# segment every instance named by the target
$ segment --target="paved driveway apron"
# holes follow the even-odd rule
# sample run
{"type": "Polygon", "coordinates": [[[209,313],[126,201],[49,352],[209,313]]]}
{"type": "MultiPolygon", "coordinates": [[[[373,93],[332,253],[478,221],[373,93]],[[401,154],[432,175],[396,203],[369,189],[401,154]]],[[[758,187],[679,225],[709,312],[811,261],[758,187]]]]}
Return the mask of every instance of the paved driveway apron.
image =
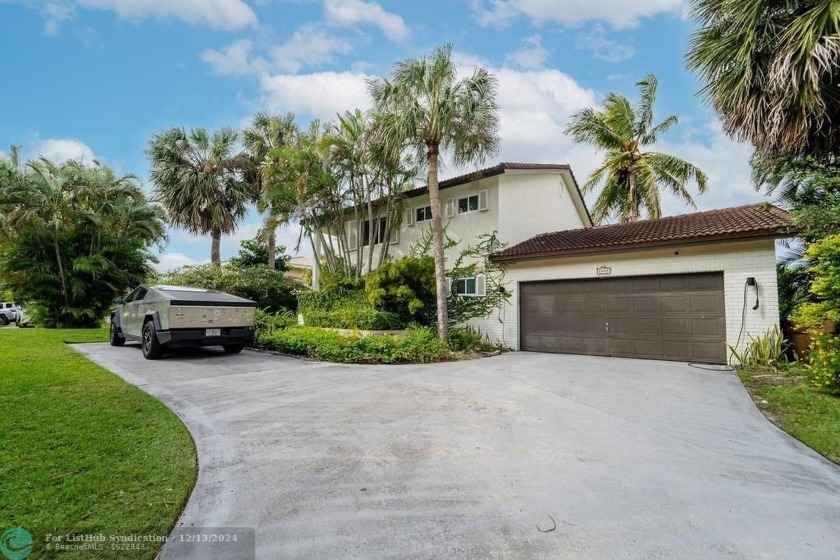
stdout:
{"type": "MultiPolygon", "coordinates": [[[[230,356],[205,350],[176,353],[159,362],[144,361],[137,347],[113,348],[106,345],[76,345],[77,350],[164,401],[183,418],[197,442],[200,466],[198,483],[178,525],[255,527],[257,558],[827,558],[840,558],[840,469],[774,428],[755,408],[734,374],[699,370],[675,363],[559,355],[515,353],[477,361],[420,366],[347,366],[307,362],[251,352],[230,356]]],[[[163,559],[180,557],[172,546],[163,550],[163,559]]]]}

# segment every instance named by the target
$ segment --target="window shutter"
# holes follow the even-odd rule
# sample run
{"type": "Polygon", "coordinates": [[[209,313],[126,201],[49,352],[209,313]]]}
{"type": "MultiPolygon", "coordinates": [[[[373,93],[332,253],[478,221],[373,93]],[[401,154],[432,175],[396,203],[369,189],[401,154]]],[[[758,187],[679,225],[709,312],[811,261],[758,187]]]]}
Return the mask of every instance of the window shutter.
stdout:
{"type": "Polygon", "coordinates": [[[452,279],[448,277],[447,276],[446,281],[447,296],[451,293],[452,279]]]}
{"type": "Polygon", "coordinates": [[[410,226],[409,227],[414,225],[415,211],[416,210],[412,207],[408,207],[406,211],[406,218],[405,222],[406,226],[410,226]]]}
{"type": "Polygon", "coordinates": [[[455,212],[455,200],[452,198],[446,200],[445,207],[445,214],[447,218],[453,217],[455,212]]]}
{"type": "Polygon", "coordinates": [[[478,207],[479,211],[484,211],[488,210],[489,206],[489,195],[487,189],[483,189],[478,192],[478,207]]]}
{"type": "Polygon", "coordinates": [[[399,243],[399,228],[397,224],[393,223],[391,225],[390,237],[390,241],[389,239],[390,244],[394,245],[399,243]]]}
{"type": "Polygon", "coordinates": [[[358,240],[358,226],[357,221],[353,220],[345,223],[347,241],[349,250],[353,250],[357,248],[358,240]]]}
{"type": "Polygon", "coordinates": [[[486,289],[485,274],[476,274],[476,296],[486,296],[486,289]]]}

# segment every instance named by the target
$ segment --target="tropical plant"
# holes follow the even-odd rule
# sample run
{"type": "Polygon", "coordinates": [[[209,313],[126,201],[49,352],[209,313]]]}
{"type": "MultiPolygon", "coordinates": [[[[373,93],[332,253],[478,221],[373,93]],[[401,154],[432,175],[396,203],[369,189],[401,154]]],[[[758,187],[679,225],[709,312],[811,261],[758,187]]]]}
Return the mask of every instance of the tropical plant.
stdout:
{"type": "Polygon", "coordinates": [[[435,267],[433,257],[426,255],[416,257],[408,256],[397,261],[383,264],[365,277],[365,291],[369,302],[376,308],[395,313],[406,323],[413,322],[426,326],[434,324],[436,295],[434,288],[435,267]]]}
{"type": "Polygon", "coordinates": [[[826,320],[840,322],[840,234],[836,234],[813,243],[809,245],[804,255],[806,260],[810,265],[808,271],[812,274],[813,278],[810,291],[816,301],[806,303],[801,306],[794,320],[798,326],[815,330],[821,329],[826,320]]]}
{"type": "Polygon", "coordinates": [[[255,301],[259,307],[267,311],[276,312],[288,309],[297,309],[297,294],[306,289],[303,285],[283,272],[271,269],[266,266],[238,267],[228,265],[222,266],[210,264],[183,267],[172,271],[161,279],[162,283],[206,288],[228,293],[255,301]]]}
{"type": "Polygon", "coordinates": [[[169,225],[186,229],[190,234],[212,235],[211,262],[217,265],[221,262],[220,249],[221,236],[235,232],[238,222],[246,215],[249,205],[259,197],[259,186],[246,177],[249,162],[238,146],[239,132],[229,128],[223,128],[210,134],[204,128],[193,128],[188,132],[181,128],[176,127],[154,135],[146,152],[151,162],[150,176],[153,183],[155,199],[164,207],[169,225]]]}
{"type": "Polygon", "coordinates": [[[726,132],[737,139],[751,142],[763,155],[773,157],[783,154],[808,154],[820,158],[836,156],[840,138],[840,83],[837,78],[840,56],[840,10],[836,1],[800,0],[692,0],[691,14],[701,27],[691,38],[687,62],[705,84],[701,91],[711,102],[721,119],[726,132]]]}
{"type": "Polygon", "coordinates": [[[244,130],[242,135],[244,148],[249,156],[251,165],[251,180],[259,186],[260,193],[257,202],[258,210],[266,214],[264,225],[260,233],[267,243],[268,266],[273,269],[275,264],[276,229],[284,220],[278,208],[272,203],[269,194],[271,184],[263,172],[269,152],[274,149],[282,147],[298,132],[294,114],[290,113],[280,116],[260,111],[255,114],[249,127],[244,130]]]}
{"type": "Polygon", "coordinates": [[[753,369],[764,369],[776,372],[783,365],[787,363],[786,351],[787,344],[778,326],[757,337],[750,336],[744,348],[740,350],[730,346],[733,356],[738,363],[739,367],[753,369]]]}
{"type": "Polygon", "coordinates": [[[137,179],[131,175],[117,176],[112,169],[97,163],[89,167],[76,162],[57,164],[43,158],[21,167],[18,162],[0,162],[0,210],[5,226],[0,242],[0,270],[6,287],[14,299],[29,303],[35,320],[46,327],[95,327],[101,322],[114,297],[143,281],[155,259],[150,252],[151,246],[166,239],[162,211],[147,200],[137,179]]]}
{"type": "Polygon", "coordinates": [[[647,147],[656,143],[660,136],[678,123],[677,116],[670,116],[658,124],[653,125],[653,110],[657,89],[657,78],[648,74],[638,85],[640,92],[640,100],[634,106],[626,97],[613,92],[607,96],[601,110],[587,108],[573,115],[565,131],[577,142],[587,143],[606,153],[604,161],[589,177],[583,187],[585,194],[600,186],[601,190],[594,208],[593,219],[599,222],[615,217],[623,223],[636,221],[642,217],[643,210],[653,220],[661,217],[660,190],[664,188],[691,207],[696,207],[686,187],[689,182],[696,182],[700,194],[706,191],[707,177],[698,167],[677,157],[660,152],[644,151],[647,147]]]}
{"type": "Polygon", "coordinates": [[[440,340],[447,341],[449,324],[446,296],[446,267],[444,249],[444,238],[438,181],[440,157],[448,154],[454,164],[459,165],[482,161],[497,150],[499,142],[498,134],[499,116],[495,99],[497,79],[484,68],[476,68],[470,76],[459,79],[452,57],[452,45],[445,45],[435,49],[430,57],[404,60],[395,64],[390,77],[372,80],[369,85],[375,108],[378,133],[382,135],[383,143],[392,154],[399,154],[408,149],[415,151],[418,159],[426,165],[432,218],[433,248],[437,301],[437,327],[440,340]]]}
{"type": "Polygon", "coordinates": [[[283,272],[288,271],[289,267],[290,256],[286,254],[286,250],[285,246],[274,246],[274,251],[272,256],[269,241],[259,235],[255,238],[241,241],[238,255],[229,259],[228,264],[234,267],[243,268],[259,266],[266,266],[271,269],[277,270],[283,272]]]}

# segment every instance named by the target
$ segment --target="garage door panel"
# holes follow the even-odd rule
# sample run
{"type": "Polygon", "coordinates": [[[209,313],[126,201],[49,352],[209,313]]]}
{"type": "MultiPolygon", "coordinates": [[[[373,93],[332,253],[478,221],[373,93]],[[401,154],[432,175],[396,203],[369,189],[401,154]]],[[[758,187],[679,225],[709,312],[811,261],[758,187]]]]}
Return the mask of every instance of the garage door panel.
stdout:
{"type": "Polygon", "coordinates": [[[726,358],[725,333],[725,316],[722,273],[712,273],[542,282],[521,284],[521,344],[524,350],[724,363],[726,358]]]}
{"type": "Polygon", "coordinates": [[[716,294],[710,293],[706,294],[693,295],[691,299],[691,311],[695,313],[724,314],[724,301],[716,294]]]}
{"type": "Polygon", "coordinates": [[[660,298],[654,295],[646,295],[644,296],[636,296],[631,298],[632,304],[632,311],[639,313],[659,313],[661,310],[661,303],[660,298]]]}

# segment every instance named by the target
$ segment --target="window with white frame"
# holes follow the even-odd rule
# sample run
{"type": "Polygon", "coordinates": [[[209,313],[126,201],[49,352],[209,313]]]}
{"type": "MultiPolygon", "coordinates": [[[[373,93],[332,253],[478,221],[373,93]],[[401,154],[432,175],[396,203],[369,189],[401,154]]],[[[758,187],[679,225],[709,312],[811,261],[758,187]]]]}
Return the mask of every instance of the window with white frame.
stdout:
{"type": "Polygon", "coordinates": [[[415,220],[417,223],[432,220],[432,215],[431,206],[423,206],[415,208],[415,220]]]}
{"type": "Polygon", "coordinates": [[[458,214],[460,214],[477,211],[479,210],[479,197],[478,194],[460,198],[457,199],[457,210],[458,214]]]}
{"type": "Polygon", "coordinates": [[[374,241],[374,245],[383,243],[385,239],[386,233],[387,221],[386,217],[380,217],[378,227],[375,232],[371,231],[371,220],[363,220],[361,230],[362,238],[362,246],[369,246],[373,232],[375,234],[374,241]]]}
{"type": "Polygon", "coordinates": [[[449,284],[451,290],[451,284],[454,283],[455,291],[456,295],[464,297],[486,296],[485,278],[484,274],[480,273],[473,277],[467,277],[456,279],[453,283],[450,279],[449,284]]]}

